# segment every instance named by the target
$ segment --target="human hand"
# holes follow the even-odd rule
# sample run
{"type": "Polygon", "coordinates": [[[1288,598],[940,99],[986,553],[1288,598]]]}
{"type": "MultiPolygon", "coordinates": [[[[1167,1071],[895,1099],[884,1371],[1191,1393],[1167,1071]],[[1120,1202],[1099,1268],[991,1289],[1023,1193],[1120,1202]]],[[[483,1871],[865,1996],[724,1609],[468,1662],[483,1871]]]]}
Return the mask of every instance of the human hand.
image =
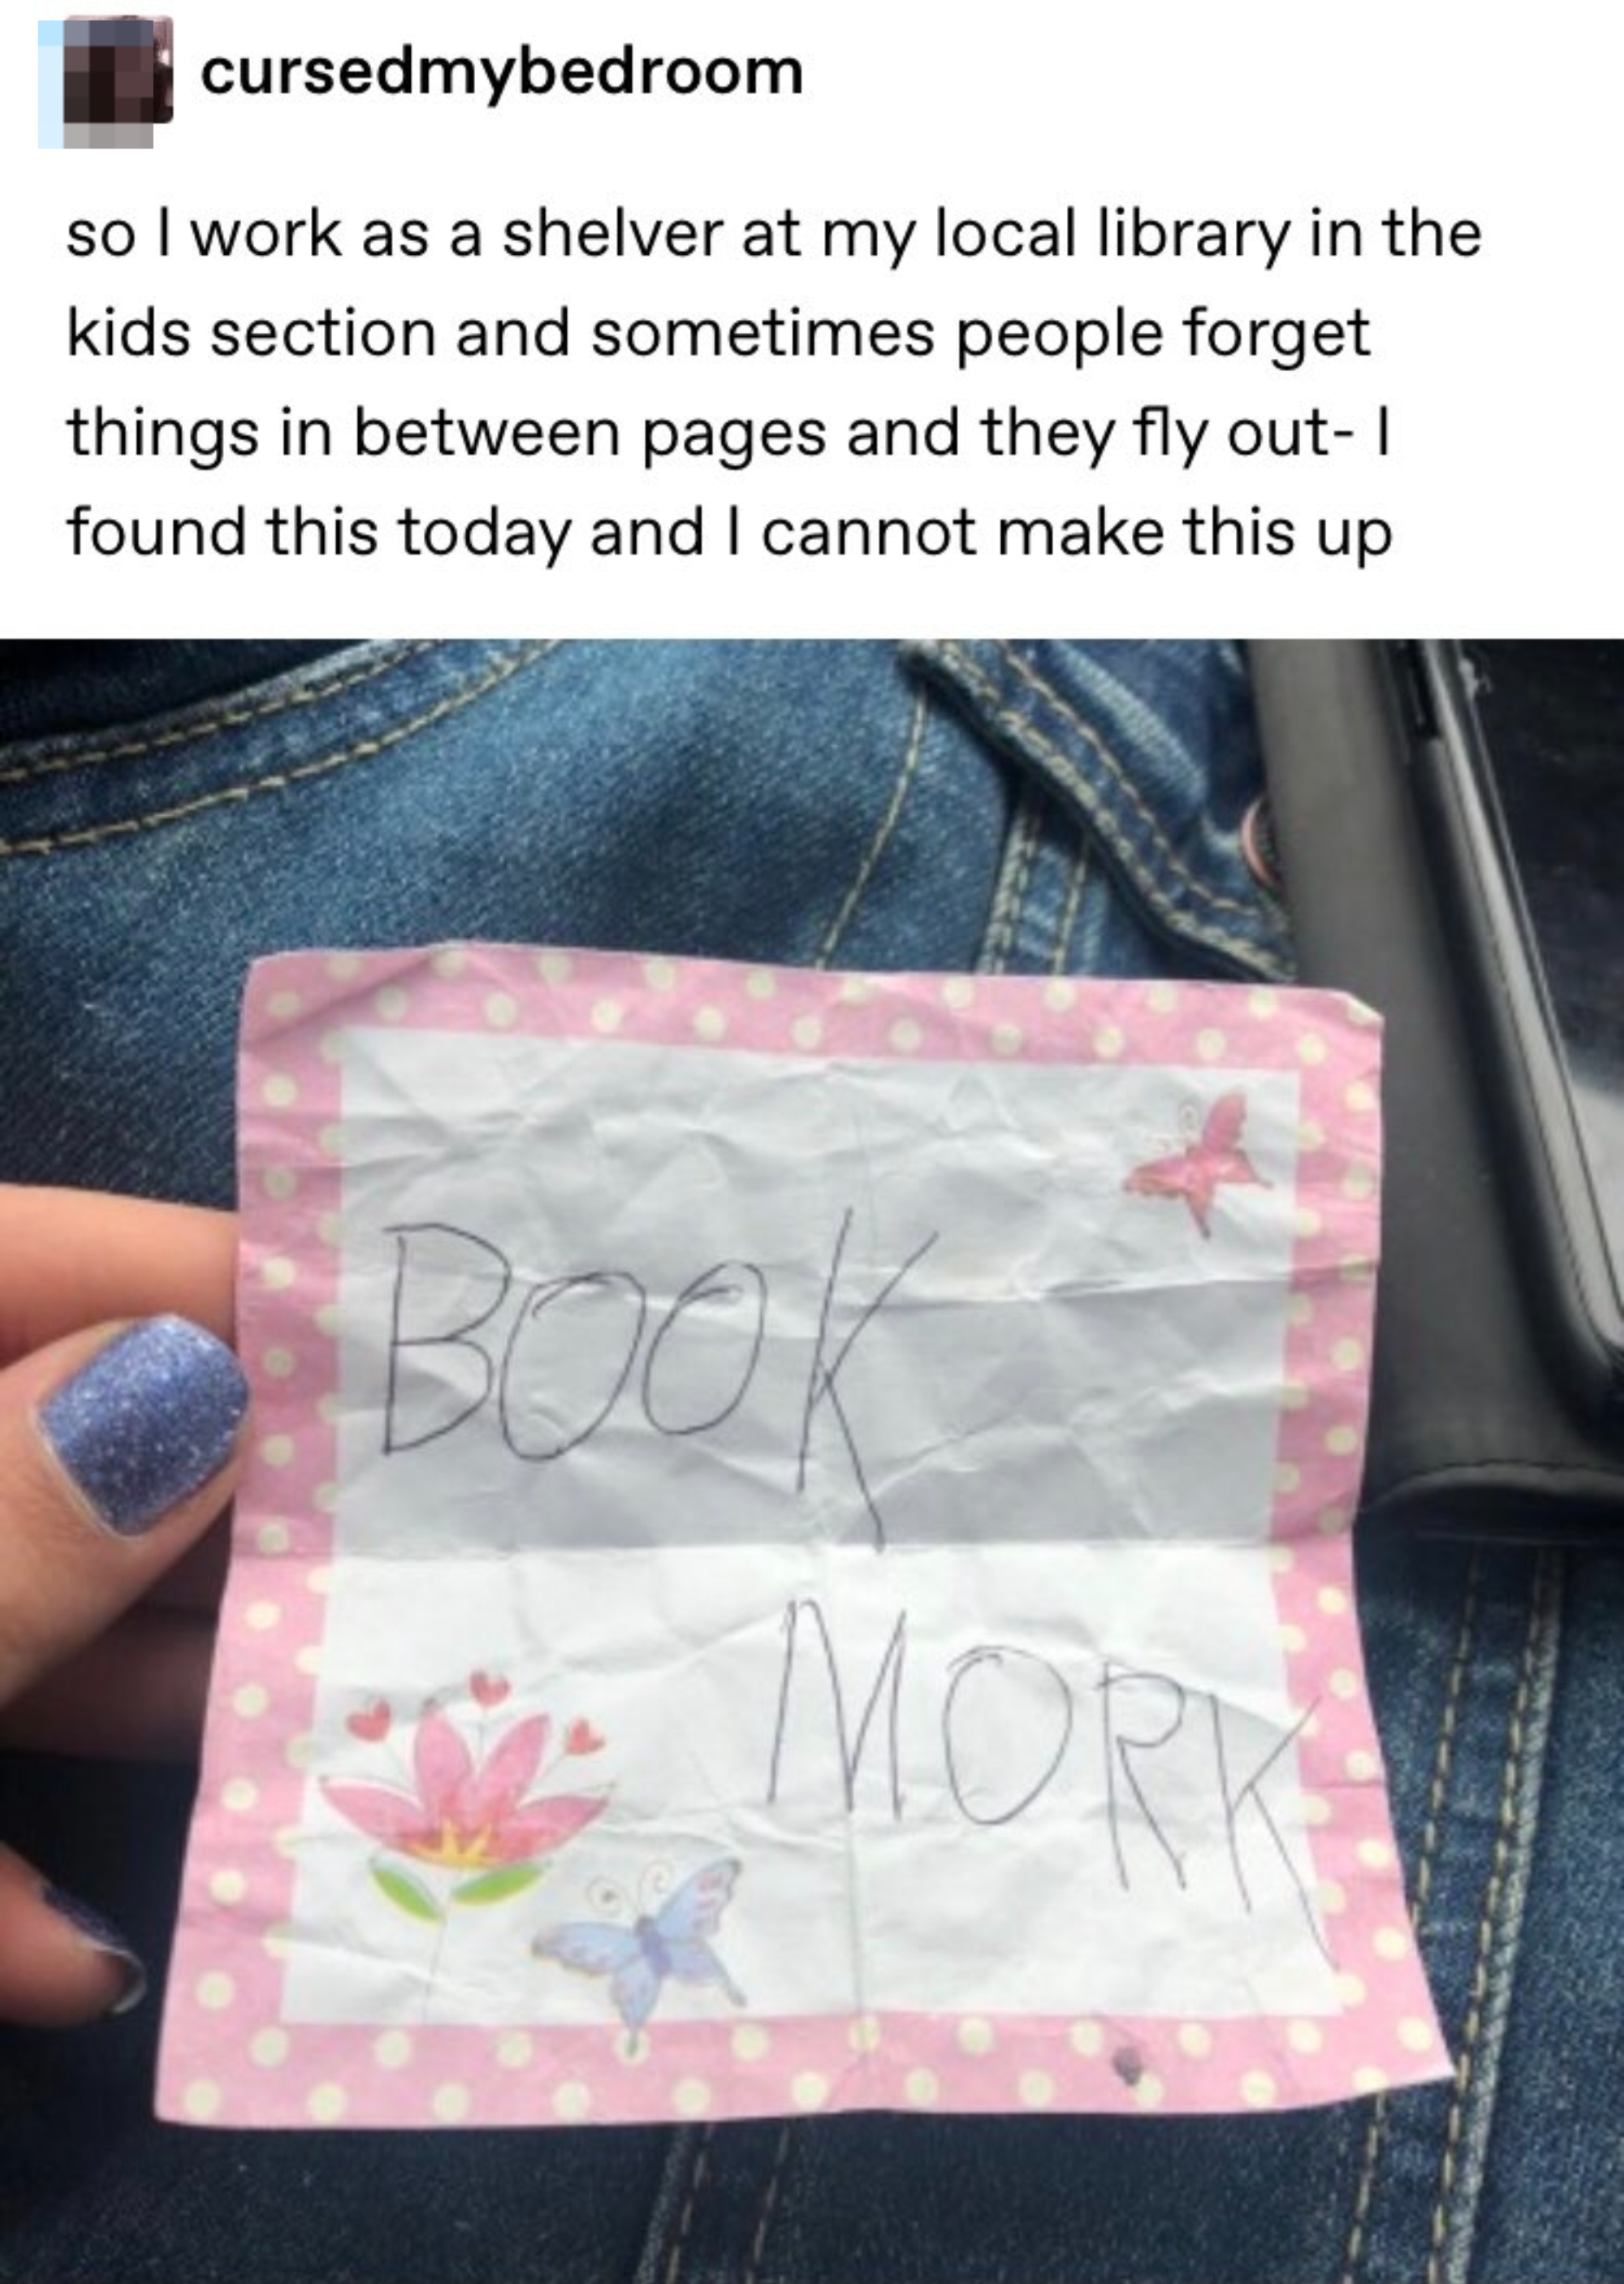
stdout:
{"type": "MultiPolygon", "coordinates": [[[[231,1496],[238,1470],[247,1389],[230,1349],[235,1228],[231,1216],[82,1193],[0,1186],[0,1743],[50,1751],[164,1756],[194,1739],[204,1700],[223,1552],[203,1537],[231,1496]]],[[[145,1984],[138,1960],[116,1929],[12,1851],[0,1847],[0,2019],[46,2027],[77,2023],[135,2004],[145,1984]]]]}

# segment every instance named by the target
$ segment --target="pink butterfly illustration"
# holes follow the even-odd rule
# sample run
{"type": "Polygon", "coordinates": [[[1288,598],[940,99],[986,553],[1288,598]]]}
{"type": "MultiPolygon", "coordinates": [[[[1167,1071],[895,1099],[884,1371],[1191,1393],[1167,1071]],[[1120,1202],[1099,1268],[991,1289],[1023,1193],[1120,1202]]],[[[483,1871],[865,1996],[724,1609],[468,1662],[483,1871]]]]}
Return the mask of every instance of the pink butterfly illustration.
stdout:
{"type": "Polygon", "coordinates": [[[1204,1240],[1212,1236],[1211,1217],[1216,1193],[1221,1185],[1269,1187],[1240,1146],[1246,1110],[1245,1093],[1238,1090],[1223,1095],[1210,1111],[1199,1138],[1180,1152],[1145,1162],[1134,1169],[1124,1182],[1124,1191],[1137,1196],[1182,1199],[1204,1240]]]}

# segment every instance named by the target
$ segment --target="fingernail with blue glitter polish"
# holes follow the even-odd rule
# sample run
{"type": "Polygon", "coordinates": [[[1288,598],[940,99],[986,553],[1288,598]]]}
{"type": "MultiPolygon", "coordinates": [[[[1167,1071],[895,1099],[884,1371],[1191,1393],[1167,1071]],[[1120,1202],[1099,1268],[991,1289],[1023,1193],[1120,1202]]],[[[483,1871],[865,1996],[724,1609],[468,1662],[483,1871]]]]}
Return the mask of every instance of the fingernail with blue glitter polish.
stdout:
{"type": "Polygon", "coordinates": [[[131,2012],[142,2000],[147,1989],[147,1975],[142,1961],[121,1930],[98,1910],[64,1890],[48,1883],[41,1889],[42,1900],[93,1950],[116,1961],[123,1971],[126,1984],[119,1998],[108,2011],[114,2017],[131,2012]]]}
{"type": "Polygon", "coordinates": [[[247,1385],[231,1351],[203,1329],[179,1317],[161,1316],[138,1324],[115,1336],[40,1406],[36,1419],[46,1443],[96,1517],[117,1536],[139,1537],[217,1473],[230,1456],[247,1405],[247,1385]]]}

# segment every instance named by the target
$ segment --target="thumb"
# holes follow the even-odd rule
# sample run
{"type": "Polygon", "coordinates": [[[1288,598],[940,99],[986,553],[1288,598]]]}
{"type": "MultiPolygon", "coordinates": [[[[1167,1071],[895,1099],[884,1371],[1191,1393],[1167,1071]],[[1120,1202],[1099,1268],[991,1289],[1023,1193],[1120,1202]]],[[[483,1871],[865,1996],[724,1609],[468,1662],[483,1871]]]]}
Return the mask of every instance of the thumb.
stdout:
{"type": "Polygon", "coordinates": [[[247,1404],[247,1385],[231,1349],[187,1319],[164,1315],[131,1325],[75,1334],[30,1354],[0,1374],[0,1703],[5,1702],[110,1623],[196,1539],[231,1495],[247,1404]]]}
{"type": "MultiPolygon", "coordinates": [[[[170,1316],[75,1334],[31,1353],[0,1375],[0,1704],[104,1629],[195,1540],[228,1498],[235,1478],[247,1388],[234,1357],[223,1343],[184,1318],[170,1316]]],[[[145,1981],[134,1952],[101,1914],[53,1887],[12,1851],[0,1848],[0,2019],[49,2026],[79,2022],[135,2004],[145,1981]]]]}

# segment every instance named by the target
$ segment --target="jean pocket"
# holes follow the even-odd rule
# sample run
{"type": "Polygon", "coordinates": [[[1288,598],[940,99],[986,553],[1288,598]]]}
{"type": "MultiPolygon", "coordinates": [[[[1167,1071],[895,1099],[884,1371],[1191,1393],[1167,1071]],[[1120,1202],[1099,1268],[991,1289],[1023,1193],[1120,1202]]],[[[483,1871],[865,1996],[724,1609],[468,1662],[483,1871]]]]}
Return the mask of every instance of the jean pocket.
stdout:
{"type": "Polygon", "coordinates": [[[1290,980],[1294,964],[1287,914],[1279,898],[1250,868],[1244,849],[1244,822],[1262,793],[1262,770],[1248,684],[1238,647],[1226,643],[918,642],[906,646],[910,663],[1024,776],[1028,796],[1017,808],[1008,869],[992,938],[994,965],[1030,965],[1033,947],[1021,943],[1021,909],[1040,888],[1046,862],[1068,850],[1064,862],[1048,864],[1071,907],[1073,956],[1056,962],[1108,974],[1153,971],[1290,980]]]}
{"type": "Polygon", "coordinates": [[[1008,772],[961,716],[900,668],[892,644],[552,643],[539,641],[373,645],[339,653],[313,670],[102,734],[0,746],[0,1166],[9,1177],[134,1188],[215,1201],[231,1194],[234,1037],[242,980],[252,959],[276,950],[418,944],[465,936],[844,966],[966,968],[977,958],[1005,837],[1008,772]]]}
{"type": "Polygon", "coordinates": [[[240,813],[245,804],[322,783],[406,744],[500,684],[551,645],[381,641],[343,647],[279,676],[107,731],[51,735],[0,746],[0,864],[134,842],[174,825],[240,813]]]}

